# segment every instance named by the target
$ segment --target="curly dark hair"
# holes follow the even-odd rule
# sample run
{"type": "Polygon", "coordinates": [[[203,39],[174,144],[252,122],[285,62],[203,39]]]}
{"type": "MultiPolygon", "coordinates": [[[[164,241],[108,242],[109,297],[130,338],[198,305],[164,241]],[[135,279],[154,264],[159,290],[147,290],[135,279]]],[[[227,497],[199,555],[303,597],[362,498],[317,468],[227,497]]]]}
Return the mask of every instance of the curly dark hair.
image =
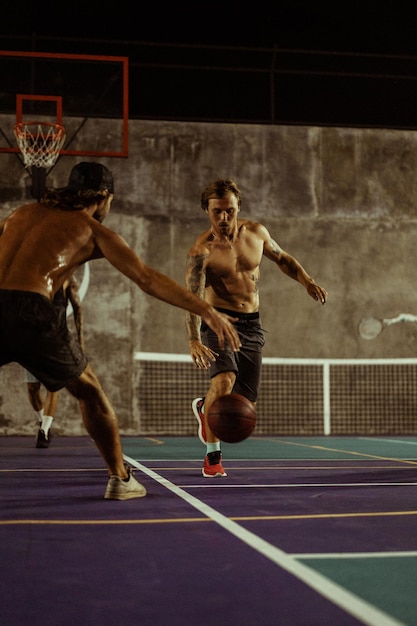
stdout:
{"type": "Polygon", "coordinates": [[[205,211],[208,209],[209,199],[217,198],[222,198],[228,193],[233,193],[236,197],[238,201],[238,205],[240,208],[242,195],[237,185],[232,179],[225,179],[221,178],[214,181],[209,184],[202,193],[201,198],[201,208],[205,211]]]}
{"type": "Polygon", "coordinates": [[[40,201],[48,207],[71,211],[78,211],[97,203],[99,204],[105,198],[108,193],[107,191],[82,190],[74,191],[67,188],[62,188],[60,189],[48,188],[40,201]]]}

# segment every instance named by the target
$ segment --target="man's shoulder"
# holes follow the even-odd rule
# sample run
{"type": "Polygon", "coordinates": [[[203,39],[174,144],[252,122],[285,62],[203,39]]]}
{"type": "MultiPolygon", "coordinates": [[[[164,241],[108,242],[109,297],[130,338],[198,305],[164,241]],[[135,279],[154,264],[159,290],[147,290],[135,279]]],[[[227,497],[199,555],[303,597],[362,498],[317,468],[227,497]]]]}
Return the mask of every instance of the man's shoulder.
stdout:
{"type": "Polygon", "coordinates": [[[41,209],[41,206],[39,202],[33,202],[20,205],[12,210],[0,220],[3,226],[12,221],[18,223],[32,221],[36,220],[36,216],[41,209]]]}
{"type": "Polygon", "coordinates": [[[15,208],[11,211],[10,215],[12,215],[15,213],[21,213],[19,212],[38,210],[42,205],[38,202],[32,202],[30,203],[26,203],[19,206],[15,208]]]}
{"type": "Polygon", "coordinates": [[[189,250],[189,254],[192,256],[200,254],[204,254],[208,249],[208,245],[212,240],[212,234],[210,229],[209,229],[199,234],[189,250]]]}
{"type": "Polygon", "coordinates": [[[262,223],[250,220],[245,219],[241,219],[237,221],[239,230],[243,235],[243,233],[252,234],[264,238],[268,231],[266,227],[262,223]]]}

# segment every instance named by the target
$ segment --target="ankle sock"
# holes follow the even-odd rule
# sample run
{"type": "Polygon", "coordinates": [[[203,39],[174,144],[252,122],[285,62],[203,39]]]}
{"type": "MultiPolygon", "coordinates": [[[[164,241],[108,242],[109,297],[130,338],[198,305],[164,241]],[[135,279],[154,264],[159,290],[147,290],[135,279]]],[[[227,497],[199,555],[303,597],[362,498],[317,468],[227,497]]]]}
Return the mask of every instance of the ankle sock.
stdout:
{"type": "Polygon", "coordinates": [[[214,443],[207,442],[206,446],[207,448],[207,454],[212,453],[210,452],[220,451],[220,441],[218,442],[212,442],[214,443]]]}
{"type": "Polygon", "coordinates": [[[40,429],[42,430],[47,434],[51,426],[53,419],[53,418],[54,417],[45,415],[45,416],[42,417],[42,420],[40,425],[40,429]]]}

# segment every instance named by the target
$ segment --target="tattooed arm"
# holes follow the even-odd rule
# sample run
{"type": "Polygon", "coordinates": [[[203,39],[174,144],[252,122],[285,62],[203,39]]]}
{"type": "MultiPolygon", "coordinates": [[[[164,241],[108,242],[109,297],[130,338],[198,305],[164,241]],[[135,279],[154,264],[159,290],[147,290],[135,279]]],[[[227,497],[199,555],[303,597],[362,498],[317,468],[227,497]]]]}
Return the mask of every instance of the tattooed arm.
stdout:
{"type": "Polygon", "coordinates": [[[276,264],[283,273],[300,283],[307,291],[312,298],[325,304],[328,295],[325,289],[316,284],[311,276],[307,272],[297,259],[281,248],[276,241],[271,238],[267,230],[265,229],[267,236],[264,245],[264,255],[276,264]]]}
{"type": "MultiPolygon", "coordinates": [[[[204,299],[205,291],[205,273],[204,262],[207,258],[209,254],[201,254],[193,255],[191,251],[187,257],[186,274],[186,288],[199,298],[204,299]]],[[[201,318],[194,314],[187,312],[186,315],[186,325],[190,342],[194,340],[199,341],[201,340],[200,332],[201,318]]]]}
{"type": "MultiPolygon", "coordinates": [[[[200,331],[201,323],[201,317],[186,311],[186,325],[189,341],[191,357],[196,367],[200,369],[208,369],[218,355],[202,344],[200,331]]],[[[201,253],[194,254],[194,250],[192,248],[187,257],[186,274],[186,288],[199,298],[204,299],[205,295],[205,282],[206,278],[205,263],[208,258],[208,253],[201,254],[201,253]]]]}

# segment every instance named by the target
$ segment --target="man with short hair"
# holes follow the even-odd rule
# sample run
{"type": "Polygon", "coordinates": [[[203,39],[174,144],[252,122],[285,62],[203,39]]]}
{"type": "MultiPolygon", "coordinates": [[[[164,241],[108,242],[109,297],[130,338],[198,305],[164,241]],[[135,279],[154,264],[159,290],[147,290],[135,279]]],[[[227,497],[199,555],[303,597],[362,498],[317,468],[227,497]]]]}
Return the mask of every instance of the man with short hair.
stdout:
{"type": "Polygon", "coordinates": [[[81,265],[94,259],[105,258],[119,271],[135,282],[142,291],[158,299],[184,309],[202,317],[218,336],[221,346],[226,339],[233,349],[239,350],[239,339],[227,316],[219,314],[212,306],[193,295],[170,278],[145,264],[119,235],[101,223],[109,212],[114,192],[112,173],[100,163],[82,162],[72,168],[66,188],[48,190],[41,201],[19,207],[0,223],[0,366],[15,361],[31,372],[51,392],[65,387],[78,400],[85,428],[95,442],[107,465],[109,477],[105,498],[122,500],[145,496],[145,487],[137,482],[124,462],[116,415],[78,341],[67,329],[66,314],[52,303],[55,294],[81,265]]]}
{"type": "Polygon", "coordinates": [[[218,179],[209,184],[201,195],[201,206],[210,221],[210,228],[198,236],[188,254],[186,280],[188,289],[221,312],[236,318],[235,327],[239,335],[241,346],[239,352],[233,352],[233,346],[222,347],[204,321],[191,311],[186,314],[186,320],[191,356],[197,368],[210,370],[210,385],[205,398],[196,398],[191,405],[198,424],[198,436],[207,448],[202,472],[204,477],[217,477],[226,476],[222,461],[220,441],[210,430],[206,417],[212,403],[220,397],[234,392],[242,395],[256,404],[261,376],[262,350],[264,343],[264,336],[259,311],[259,290],[260,264],[264,256],[274,262],[282,272],[302,285],[313,299],[323,304],[327,301],[327,291],[315,283],[300,263],[273,240],[266,227],[261,224],[239,217],[241,205],[241,193],[236,183],[230,179],[218,179]]]}

